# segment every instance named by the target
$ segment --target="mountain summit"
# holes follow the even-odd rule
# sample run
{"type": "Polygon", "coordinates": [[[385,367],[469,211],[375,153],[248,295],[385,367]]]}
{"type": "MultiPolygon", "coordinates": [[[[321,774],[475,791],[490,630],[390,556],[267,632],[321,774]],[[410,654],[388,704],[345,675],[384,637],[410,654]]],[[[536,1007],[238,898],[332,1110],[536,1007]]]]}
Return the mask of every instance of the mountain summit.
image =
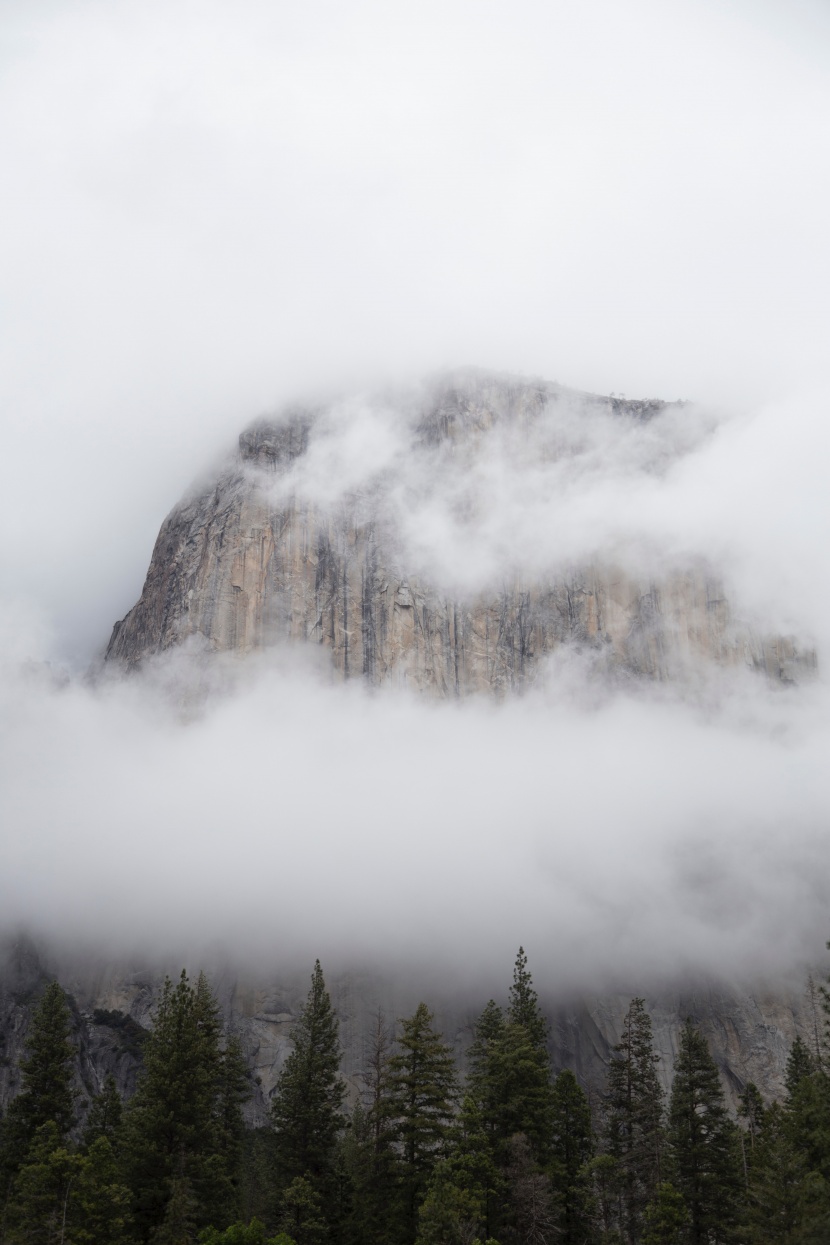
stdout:
{"type": "Polygon", "coordinates": [[[114,629],[106,657],[129,665],[188,640],[215,651],[251,651],[289,640],[323,647],[343,678],[361,677],[374,686],[408,686],[442,696],[519,688],[537,675],[547,658],[577,653],[604,677],[683,681],[695,668],[747,667],[788,683],[814,666],[815,656],[788,637],[765,635],[736,619],[719,578],[703,557],[677,559],[660,551],[659,533],[635,556],[618,532],[626,518],[591,510],[597,482],[616,482],[620,494],[664,473],[699,445],[707,431],[688,404],[585,395],[552,383],[468,371],[442,377],[410,390],[312,407],[295,407],[255,423],[240,435],[237,453],[218,474],[175,507],[161,527],[140,601],[114,629]]]}

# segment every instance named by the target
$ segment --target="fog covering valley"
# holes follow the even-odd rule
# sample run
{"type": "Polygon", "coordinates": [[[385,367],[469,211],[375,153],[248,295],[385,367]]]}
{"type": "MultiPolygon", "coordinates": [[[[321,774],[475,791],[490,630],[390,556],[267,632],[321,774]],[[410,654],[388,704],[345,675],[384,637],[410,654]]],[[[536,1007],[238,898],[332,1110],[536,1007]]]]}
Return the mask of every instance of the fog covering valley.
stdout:
{"type": "Polygon", "coordinates": [[[3,280],[0,485],[0,931],[27,931],[53,948],[169,968],[231,961],[260,972],[369,970],[486,995],[501,989],[520,943],[542,990],[645,992],[689,977],[800,986],[808,969],[822,973],[828,918],[830,699],[825,670],[830,632],[826,222],[830,205],[827,7],[799,0],[784,15],[772,3],[584,5],[425,3],[408,24],[378,3],[295,5],[107,6],[87,0],[72,6],[8,4],[0,86],[0,150],[11,190],[0,207],[3,280]],[[333,680],[325,652],[283,645],[245,658],[172,649],[127,678],[100,663],[112,626],[137,601],[160,523],[180,497],[223,471],[246,424],[298,402],[323,411],[308,454],[274,487],[334,509],[379,496],[403,565],[458,597],[596,559],[646,577],[703,565],[722,583],[734,617],[759,634],[791,636],[817,655],[817,673],[785,687],[749,670],[691,666],[664,684],[598,679],[585,652],[557,653],[520,696],[447,702],[333,680]],[[533,428],[495,429],[473,454],[411,455],[411,417],[423,386],[458,369],[546,379],[576,392],[668,401],[659,415],[637,422],[570,395],[533,428]]]}
{"type": "MultiPolygon", "coordinates": [[[[108,955],[142,954],[285,971],[322,959],[333,970],[364,969],[489,989],[514,944],[534,948],[538,980],[551,990],[643,989],[703,976],[741,981],[796,979],[819,960],[826,919],[827,691],[820,675],[783,686],[752,670],[691,663],[668,683],[607,679],[593,671],[590,651],[557,649],[521,695],[436,702],[416,694],[335,682],[325,649],[287,642],[250,655],[207,654],[191,641],[149,660],[129,678],[111,664],[82,677],[36,661],[7,615],[3,824],[16,829],[6,848],[2,903],[6,931],[22,927],[108,955]]],[[[766,530],[799,513],[797,492],[762,503],[756,474],[782,468],[776,445],[763,444],[773,412],[729,419],[686,404],[666,407],[644,421],[563,393],[530,425],[502,420],[476,439],[418,455],[410,444],[418,387],[335,402],[313,424],[308,451],[284,474],[257,473],[276,502],[289,495],[322,508],[377,506],[400,537],[401,560],[461,595],[512,578],[604,556],[643,574],[720,554],[734,614],[762,627],[799,620],[799,643],[822,645],[825,623],[798,571],[821,593],[822,555],[801,532],[796,559],[776,560],[776,538],[766,530]],[[731,511],[756,516],[726,528],[731,511]]]]}

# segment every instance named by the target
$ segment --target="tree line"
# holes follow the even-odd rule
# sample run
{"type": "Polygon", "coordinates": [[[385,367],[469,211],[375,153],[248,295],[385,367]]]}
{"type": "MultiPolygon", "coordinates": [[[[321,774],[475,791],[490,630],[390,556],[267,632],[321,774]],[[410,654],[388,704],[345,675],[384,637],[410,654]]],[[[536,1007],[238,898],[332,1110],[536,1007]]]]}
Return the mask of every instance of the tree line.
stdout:
{"type": "Polygon", "coordinates": [[[667,1096],[658,1076],[650,1017],[641,998],[632,999],[608,1067],[605,1094],[595,1112],[572,1071],[551,1075],[548,1032],[522,948],[504,1006],[490,1000],[477,1021],[463,1080],[425,1002],[393,1029],[378,1012],[356,1100],[348,1111],[337,1022],[319,962],[272,1097],[269,1127],[246,1128],[242,1109],[253,1088],[239,1043],[225,1033],[206,977],[165,982],[135,1094],[125,1104],[109,1076],[76,1136],[70,1010],[60,985],[49,984],[33,1017],[21,1066],[22,1088],[0,1123],[0,1242],[15,1245],[491,1245],[818,1245],[830,1239],[830,1006],[823,990],[812,1047],[797,1039],[789,1055],[784,1101],[767,1104],[751,1082],[742,1091],[737,1119],[732,1119],[706,1040],[690,1020],[681,1031],[671,1090],[667,1096]]]}

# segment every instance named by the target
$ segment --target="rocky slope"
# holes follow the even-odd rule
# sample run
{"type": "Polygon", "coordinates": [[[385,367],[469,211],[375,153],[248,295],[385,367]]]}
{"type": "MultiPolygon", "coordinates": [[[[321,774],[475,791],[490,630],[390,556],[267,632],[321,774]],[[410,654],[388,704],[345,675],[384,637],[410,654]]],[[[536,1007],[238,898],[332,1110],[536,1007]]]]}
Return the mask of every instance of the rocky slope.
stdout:
{"type": "Polygon", "coordinates": [[[812,669],[815,655],[789,637],[763,635],[735,620],[720,581],[704,561],[633,571],[603,549],[580,565],[556,554],[556,539],[548,532],[537,534],[547,559],[518,556],[519,567],[481,574],[479,585],[454,590],[405,535],[420,495],[445,489],[453,512],[450,535],[471,529],[491,505],[490,526],[499,521],[497,502],[467,485],[498,455],[531,482],[538,463],[573,462],[575,471],[591,471],[591,429],[602,420],[614,436],[646,450],[639,469],[661,471],[672,446],[657,433],[650,444],[642,429],[683,413],[677,405],[577,395],[554,385],[466,373],[429,386],[407,402],[397,397],[387,403],[404,447],[396,463],[338,490],[336,457],[326,474],[321,448],[331,436],[330,411],[296,410],[250,427],[240,436],[238,455],[218,477],[176,506],[161,527],[140,601],[113,630],[106,659],[131,665],[189,639],[211,650],[246,652],[285,640],[321,645],[342,677],[361,676],[371,684],[416,687],[442,696],[480,691],[502,693],[532,679],[542,660],[562,649],[580,650],[604,676],[681,679],[697,666],[748,667],[787,682],[812,669]],[[311,487],[303,469],[314,456],[324,467],[311,487]]]}

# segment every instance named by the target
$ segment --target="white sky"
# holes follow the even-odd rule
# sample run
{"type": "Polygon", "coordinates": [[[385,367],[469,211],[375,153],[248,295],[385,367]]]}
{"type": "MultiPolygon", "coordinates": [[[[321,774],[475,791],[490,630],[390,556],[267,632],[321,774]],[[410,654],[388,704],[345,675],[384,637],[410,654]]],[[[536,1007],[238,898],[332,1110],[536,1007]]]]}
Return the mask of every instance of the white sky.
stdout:
{"type": "Polygon", "coordinates": [[[367,379],[466,363],[535,374],[586,389],[748,406],[824,384],[830,281],[830,20],[826,4],[641,0],[377,3],[75,1],[71,4],[6,0],[0,15],[0,273],[0,402],[4,448],[0,494],[4,589],[37,600],[63,654],[84,662],[136,597],[159,522],[195,472],[257,412],[314,387],[350,387],[367,379]]]}
{"type": "MultiPolygon", "coordinates": [[[[419,4],[234,0],[6,0],[0,7],[0,626],[5,655],[47,657],[83,669],[138,595],[159,523],[193,477],[211,466],[250,418],[286,400],[466,364],[541,376],[587,390],[695,400],[729,414],[713,441],[663,484],[632,496],[602,479],[584,505],[612,529],[622,506],[639,534],[656,525],[674,548],[707,551],[728,571],[738,598],[775,624],[830,639],[827,344],[830,340],[830,10],[823,0],[581,0],[420,0],[419,4]]],[[[824,944],[823,837],[829,810],[823,682],[802,703],[737,702],[715,725],[674,705],[605,707],[590,730],[534,702],[523,722],[468,710],[461,768],[442,769],[458,737],[424,709],[362,709],[291,679],[275,691],[297,715],[300,744],[277,731],[264,691],[247,694],[189,733],[131,693],[123,702],[76,687],[59,703],[42,686],[10,679],[5,697],[5,814],[16,843],[0,894],[6,914],[93,923],[84,887],[107,899],[98,924],[124,919],[127,933],[158,917],[195,847],[204,854],[204,889],[192,919],[209,925],[211,892],[243,895],[253,867],[259,903],[267,902],[270,863],[284,875],[284,925],[315,911],[307,882],[323,847],[328,944],[336,946],[372,853],[387,852],[371,879],[385,896],[381,923],[417,954],[459,934],[457,956],[529,942],[522,903],[493,918],[506,884],[534,887],[530,935],[580,944],[580,971],[618,947],[620,964],[723,961],[725,932],[738,966],[791,962],[824,944]],[[429,886],[429,851],[412,874],[412,897],[396,899],[394,828],[437,853],[447,848],[445,911],[429,944],[418,941],[416,881],[429,886]],[[362,787],[348,754],[333,761],[333,776],[362,809],[380,780],[382,798],[337,856],[339,793],[319,791],[313,756],[351,735],[378,762],[362,787]],[[306,836],[288,859],[273,846],[266,791],[235,776],[288,755],[298,780],[289,811],[306,836]],[[622,873],[642,910],[659,890],[651,922],[623,937],[622,873]],[[404,800],[413,751],[437,775],[436,786],[404,800]],[[491,856],[478,864],[476,894],[464,890],[476,817],[491,856]],[[615,771],[593,809],[598,747],[615,771]],[[502,831],[518,824],[513,876],[502,831]],[[160,885],[155,856],[168,846],[172,871],[160,885]],[[119,857],[137,879],[126,903],[119,857]],[[545,729],[558,764],[545,769],[545,729]],[[490,786],[504,765],[514,786],[490,786]]],[[[250,939],[251,896],[225,914],[250,939]]],[[[368,916],[353,931],[356,948],[377,939],[368,916]]],[[[312,924],[301,950],[318,953],[312,924]]]]}

